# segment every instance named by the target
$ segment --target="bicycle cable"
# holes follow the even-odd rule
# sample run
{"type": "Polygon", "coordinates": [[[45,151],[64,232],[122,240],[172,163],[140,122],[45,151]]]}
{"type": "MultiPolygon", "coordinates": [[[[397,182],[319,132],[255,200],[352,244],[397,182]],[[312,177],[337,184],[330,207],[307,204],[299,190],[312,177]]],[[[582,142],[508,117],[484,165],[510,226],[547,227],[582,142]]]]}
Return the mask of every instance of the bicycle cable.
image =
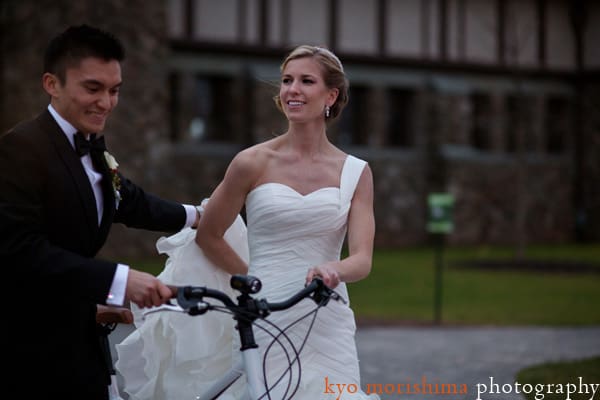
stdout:
{"type": "MultiPolygon", "coordinates": [[[[277,328],[280,332],[268,346],[263,359],[263,376],[265,380],[265,385],[268,388],[266,393],[259,397],[259,400],[263,398],[267,393],[268,395],[268,399],[271,400],[269,391],[278,385],[281,380],[289,371],[290,379],[290,384],[293,371],[293,366],[296,362],[298,371],[298,376],[296,385],[289,398],[290,399],[295,395],[300,385],[302,373],[300,358],[299,357],[307,341],[316,320],[318,309],[322,306],[317,306],[317,307],[299,318],[295,321],[291,323],[282,330],[277,328]],[[285,335],[285,331],[310,316],[312,314],[314,314],[307,329],[306,335],[302,341],[300,348],[296,351],[294,346],[294,360],[288,363],[288,367],[283,372],[279,379],[269,388],[267,384],[266,369],[266,361],[267,355],[279,335],[285,335]]],[[[284,394],[283,399],[288,393],[290,388],[289,384],[284,394]]],[[[276,326],[272,323],[273,326],[276,326]]]]}
{"type": "MultiPolygon", "coordinates": [[[[232,315],[244,320],[252,323],[252,324],[268,334],[279,344],[287,360],[288,365],[292,365],[294,361],[291,360],[289,351],[281,341],[278,336],[283,336],[293,351],[297,360],[299,353],[295,348],[293,341],[276,325],[270,321],[262,320],[280,332],[280,334],[276,336],[266,328],[260,324],[258,324],[253,314],[244,310],[237,310],[234,312],[225,306],[219,306],[211,305],[206,309],[209,310],[218,311],[232,315]],[[247,314],[249,316],[244,316],[243,314],[247,314]]],[[[274,385],[270,388],[267,387],[265,372],[263,368],[263,377],[265,380],[265,387],[267,391],[261,395],[260,400],[281,381],[290,367],[282,373],[282,375],[274,385]]],[[[291,386],[291,375],[288,379],[288,388],[291,386]]],[[[300,383],[298,379],[296,386],[296,390],[300,383]]],[[[286,394],[290,390],[286,389],[286,394]]],[[[263,356],[263,363],[265,359],[263,356]]]]}
{"type": "Polygon", "coordinates": [[[261,324],[256,320],[253,313],[242,310],[231,311],[225,306],[219,306],[208,303],[207,310],[218,311],[242,318],[251,323],[266,333],[273,339],[269,344],[263,355],[263,378],[265,382],[265,392],[257,400],[261,400],[265,398],[272,400],[270,392],[288,375],[288,382],[282,400],[292,399],[299,388],[302,374],[301,369],[300,355],[306,343],[315,323],[318,311],[325,304],[319,304],[313,309],[295,320],[282,329],[271,321],[261,318],[261,324]],[[281,374],[277,380],[270,387],[268,384],[266,365],[268,353],[276,342],[281,349],[287,360],[288,366],[281,374]],[[285,332],[292,327],[309,317],[314,314],[298,350],[293,341],[285,332]],[[294,387],[289,397],[287,397],[292,385],[294,364],[297,364],[298,376],[294,387]],[[284,338],[291,348],[294,358],[290,359],[290,352],[282,342],[280,337],[284,338]],[[278,332],[276,335],[263,325],[262,321],[278,332]]]}
{"type": "Polygon", "coordinates": [[[276,337],[272,332],[254,322],[254,325],[258,327],[270,335],[273,339],[265,351],[263,357],[263,378],[265,381],[266,392],[258,398],[260,400],[266,396],[270,400],[270,391],[279,384],[285,375],[289,375],[287,388],[282,398],[284,400],[289,392],[293,375],[293,366],[297,363],[298,375],[297,382],[289,398],[291,399],[298,389],[300,385],[301,377],[301,364],[299,356],[305,345],[312,330],[317,317],[318,310],[328,302],[323,298],[315,308],[311,310],[304,315],[299,317],[282,329],[272,322],[265,319],[261,319],[279,332],[276,337]],[[277,342],[287,356],[288,366],[274,384],[269,387],[267,382],[266,363],[268,354],[272,347],[277,342]],[[290,338],[284,332],[310,316],[312,314],[314,314],[306,333],[298,350],[290,338]],[[290,360],[287,349],[285,349],[279,339],[279,336],[284,336],[292,349],[294,354],[294,359],[290,360]]]}

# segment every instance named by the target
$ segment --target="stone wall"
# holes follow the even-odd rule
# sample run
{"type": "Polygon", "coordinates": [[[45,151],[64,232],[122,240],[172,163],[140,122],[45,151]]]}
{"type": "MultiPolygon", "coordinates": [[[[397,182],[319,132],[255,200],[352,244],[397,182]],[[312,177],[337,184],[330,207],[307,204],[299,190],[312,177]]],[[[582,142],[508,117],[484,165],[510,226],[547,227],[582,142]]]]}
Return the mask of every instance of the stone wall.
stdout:
{"type": "Polygon", "coordinates": [[[574,219],[572,213],[572,197],[570,181],[570,167],[563,162],[541,161],[529,160],[522,165],[511,160],[485,161],[464,160],[452,160],[449,186],[456,199],[455,212],[456,232],[450,236],[451,242],[459,244],[476,243],[517,244],[516,241],[522,240],[526,243],[555,243],[569,241],[572,237],[574,219]]]}
{"type": "MultiPolygon", "coordinates": [[[[531,151],[506,152],[506,102],[503,94],[490,92],[489,149],[477,150],[471,146],[472,103],[466,93],[439,93],[429,87],[415,89],[414,144],[409,148],[389,148],[382,132],[386,124],[387,101],[385,87],[374,86],[367,93],[366,123],[371,130],[367,146],[343,148],[349,152],[370,162],[374,175],[375,188],[376,242],[377,247],[395,247],[427,243],[427,193],[444,189],[455,195],[455,231],[448,240],[455,244],[534,242],[554,243],[573,240],[576,217],[573,204],[573,147],[568,145],[564,154],[550,155],[543,152],[540,99],[533,102],[527,116],[534,122],[530,127],[531,151]]],[[[46,106],[48,100],[41,87],[41,58],[47,39],[71,24],[88,23],[110,30],[123,40],[128,54],[123,67],[124,84],[120,100],[107,129],[107,140],[123,171],[147,190],[170,199],[196,204],[209,195],[221,179],[230,160],[243,147],[265,140],[285,130],[285,121],[271,101],[276,91],[268,82],[254,81],[245,74],[234,80],[228,112],[234,132],[227,134],[235,143],[202,143],[170,132],[169,51],[163,2],[104,0],[101,7],[92,7],[87,2],[10,0],[2,3],[2,48],[1,58],[0,125],[3,132],[19,121],[33,116],[46,106]],[[242,117],[245,107],[252,110],[250,117],[242,117]]],[[[592,82],[584,93],[584,194],[586,239],[600,239],[600,159],[599,84],[592,82]]],[[[124,259],[156,256],[154,242],[162,235],[115,226],[101,256],[124,259]]],[[[180,90],[190,89],[189,82],[184,79],[180,90]]],[[[334,138],[338,128],[335,124],[330,128],[334,138]]]]}

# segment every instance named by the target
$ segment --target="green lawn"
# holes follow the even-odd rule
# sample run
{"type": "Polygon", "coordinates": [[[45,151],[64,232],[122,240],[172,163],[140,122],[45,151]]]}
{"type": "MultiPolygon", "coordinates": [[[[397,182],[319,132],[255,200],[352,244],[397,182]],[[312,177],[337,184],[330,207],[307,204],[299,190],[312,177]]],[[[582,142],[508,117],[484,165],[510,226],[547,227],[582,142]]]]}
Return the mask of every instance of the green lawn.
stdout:
{"type": "MultiPolygon", "coordinates": [[[[443,323],[513,325],[535,324],[544,325],[580,325],[600,323],[600,274],[583,274],[549,273],[503,270],[478,270],[452,267],[453,261],[469,259],[512,259],[512,248],[450,248],[445,250],[442,292],[442,319],[443,323]]],[[[376,251],[372,273],[367,279],[350,285],[352,304],[359,320],[391,320],[422,323],[433,322],[435,251],[429,248],[376,251]]],[[[528,248],[526,256],[537,259],[591,261],[599,262],[600,258],[600,246],[553,246],[528,248]]]]}
{"type": "MultiPolygon", "coordinates": [[[[544,399],[549,400],[563,400],[567,398],[566,391],[579,391],[580,377],[582,384],[587,384],[588,393],[585,393],[586,386],[581,385],[582,393],[571,393],[569,397],[573,400],[587,400],[591,398],[593,389],[588,385],[593,384],[598,384],[600,381],[600,357],[586,359],[575,361],[559,363],[551,363],[534,366],[521,370],[517,375],[517,382],[523,385],[530,384],[533,390],[524,395],[527,400],[536,400],[536,390],[544,391],[544,399]],[[571,386],[567,390],[568,384],[575,384],[575,387],[571,386]]],[[[600,388],[596,388],[595,399],[600,393],[600,388]]]]}
{"type": "MultiPolygon", "coordinates": [[[[442,322],[448,324],[539,325],[579,325],[600,324],[600,274],[578,274],[533,272],[506,270],[479,270],[454,267],[453,263],[459,260],[510,260],[513,253],[512,248],[486,247],[470,248],[447,248],[444,255],[442,310],[442,322]]],[[[352,306],[360,323],[374,320],[378,322],[429,323],[433,322],[435,251],[431,248],[422,247],[393,250],[380,250],[375,252],[372,272],[367,279],[349,285],[352,306]]],[[[527,248],[526,257],[540,259],[600,262],[600,244],[581,246],[572,245],[548,246],[531,246],[527,248]]],[[[156,274],[161,270],[164,259],[143,263],[137,261],[130,264],[156,274]]]]}

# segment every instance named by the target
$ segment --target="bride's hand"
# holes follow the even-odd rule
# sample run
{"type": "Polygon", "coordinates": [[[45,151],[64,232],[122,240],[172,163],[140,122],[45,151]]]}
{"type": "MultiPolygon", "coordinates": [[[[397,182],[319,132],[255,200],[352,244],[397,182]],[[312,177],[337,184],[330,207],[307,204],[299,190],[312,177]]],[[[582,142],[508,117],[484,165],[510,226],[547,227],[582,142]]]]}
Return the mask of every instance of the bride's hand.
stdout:
{"type": "Polygon", "coordinates": [[[306,283],[308,284],[316,277],[320,277],[328,288],[334,289],[338,286],[341,280],[338,271],[329,263],[325,264],[311,268],[308,272],[306,279],[306,283]]]}

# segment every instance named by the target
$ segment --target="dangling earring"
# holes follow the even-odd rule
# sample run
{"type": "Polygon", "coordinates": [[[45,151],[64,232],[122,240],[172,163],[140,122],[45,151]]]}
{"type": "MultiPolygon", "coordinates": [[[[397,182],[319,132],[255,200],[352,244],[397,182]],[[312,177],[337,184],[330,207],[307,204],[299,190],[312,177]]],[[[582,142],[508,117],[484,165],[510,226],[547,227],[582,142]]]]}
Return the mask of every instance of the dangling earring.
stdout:
{"type": "Polygon", "coordinates": [[[325,108],[325,117],[328,118],[330,117],[330,107],[326,105],[325,108]]]}

